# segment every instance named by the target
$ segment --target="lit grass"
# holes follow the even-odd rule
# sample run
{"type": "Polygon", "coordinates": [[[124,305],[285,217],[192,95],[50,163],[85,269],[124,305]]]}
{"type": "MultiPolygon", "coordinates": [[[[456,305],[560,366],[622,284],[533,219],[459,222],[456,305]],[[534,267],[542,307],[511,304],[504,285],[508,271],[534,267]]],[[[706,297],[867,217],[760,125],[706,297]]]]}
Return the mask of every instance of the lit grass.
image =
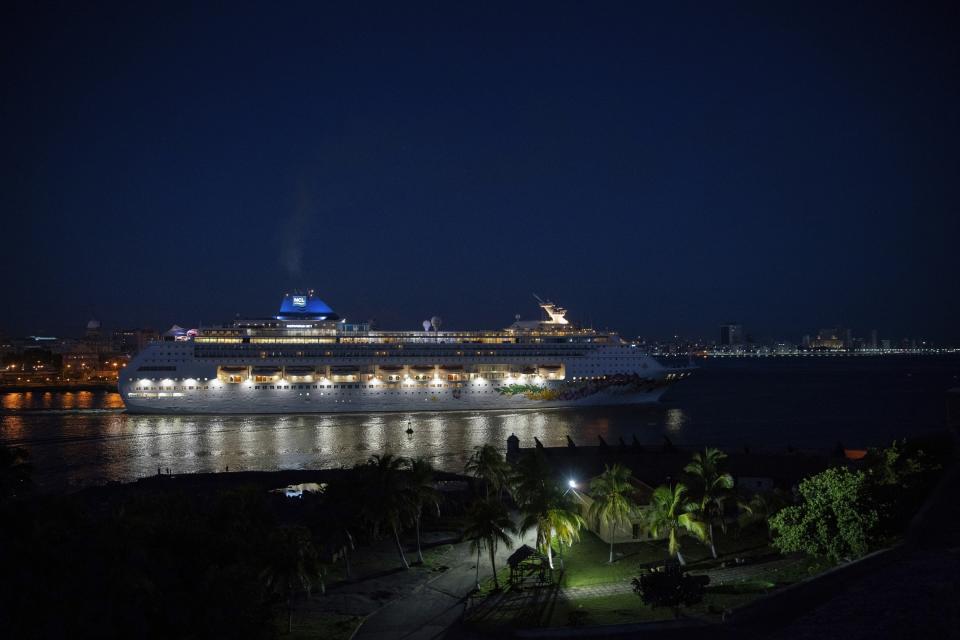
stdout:
{"type": "MultiPolygon", "coordinates": [[[[674,619],[674,611],[668,607],[652,607],[645,605],[636,593],[619,594],[576,598],[556,603],[549,620],[549,626],[578,626],[646,623],[674,619]]],[[[690,607],[682,607],[680,611],[681,617],[702,619],[715,622],[721,619],[723,612],[746,604],[770,591],[772,583],[757,581],[748,581],[742,583],[707,589],[702,602],[690,607]]]]}
{"type": "MultiPolygon", "coordinates": [[[[584,531],[580,541],[571,548],[565,548],[562,555],[562,565],[564,569],[563,587],[576,587],[627,581],[638,575],[642,565],[666,562],[669,558],[665,541],[639,541],[614,544],[615,562],[609,565],[609,545],[601,540],[592,532],[584,531]]],[[[699,570],[711,568],[735,557],[755,556],[773,553],[763,535],[758,532],[747,531],[738,536],[717,532],[717,546],[721,556],[717,560],[713,560],[708,547],[690,538],[683,538],[683,552],[689,568],[699,570]]],[[[561,567],[560,561],[555,559],[555,566],[561,567]]]]}
{"type": "Polygon", "coordinates": [[[362,617],[330,613],[303,615],[298,616],[295,612],[293,621],[292,632],[287,634],[286,615],[280,616],[281,622],[278,637],[291,640],[304,640],[318,638],[326,640],[348,640],[353,634],[362,621],[362,617]]]}
{"type": "MultiPolygon", "coordinates": [[[[480,590],[475,594],[479,597],[485,597],[495,592],[494,581],[492,575],[480,581],[480,590]]],[[[509,566],[505,566],[498,569],[497,576],[501,590],[509,588],[509,584],[510,570],[509,566]]]]}

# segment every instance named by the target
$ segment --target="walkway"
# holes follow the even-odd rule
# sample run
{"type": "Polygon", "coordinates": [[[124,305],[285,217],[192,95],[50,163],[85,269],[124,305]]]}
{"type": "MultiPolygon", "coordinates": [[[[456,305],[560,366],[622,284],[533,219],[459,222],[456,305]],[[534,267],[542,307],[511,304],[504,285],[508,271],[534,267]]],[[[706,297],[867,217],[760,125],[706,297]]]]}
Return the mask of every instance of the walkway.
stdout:
{"type": "MultiPolygon", "coordinates": [[[[369,616],[363,623],[354,637],[357,640],[384,640],[388,639],[423,640],[440,637],[448,628],[460,620],[466,605],[466,597],[476,587],[476,554],[469,553],[469,542],[455,544],[453,557],[468,558],[427,583],[415,588],[407,595],[388,604],[369,616]]],[[[520,544],[532,544],[534,532],[530,531],[524,540],[516,540],[512,548],[499,548],[497,554],[497,567],[503,567],[508,556],[520,544]]],[[[481,581],[492,575],[488,552],[481,555],[480,576],[481,581]]]]}

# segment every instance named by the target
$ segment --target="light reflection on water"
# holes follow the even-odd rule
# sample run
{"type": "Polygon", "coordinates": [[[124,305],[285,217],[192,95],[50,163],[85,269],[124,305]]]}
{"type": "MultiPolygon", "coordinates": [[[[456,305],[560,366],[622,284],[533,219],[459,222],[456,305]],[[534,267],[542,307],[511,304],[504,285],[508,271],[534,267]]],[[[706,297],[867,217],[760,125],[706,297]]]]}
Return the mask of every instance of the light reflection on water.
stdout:
{"type": "Polygon", "coordinates": [[[386,450],[403,456],[424,456],[443,469],[460,472],[473,447],[489,443],[505,450],[507,436],[515,432],[523,446],[533,446],[535,436],[546,446],[565,446],[567,434],[579,445],[596,445],[600,435],[613,447],[621,438],[629,444],[634,436],[643,444],[660,444],[665,434],[676,444],[733,447],[833,447],[838,441],[857,446],[884,445],[896,438],[943,427],[945,389],[960,385],[960,359],[894,361],[880,358],[812,363],[713,363],[669,392],[662,404],[632,407],[518,411],[268,416],[149,416],[124,414],[119,394],[101,392],[29,392],[0,394],[0,442],[28,447],[40,486],[52,488],[110,480],[132,480],[168,468],[175,473],[206,471],[349,466],[386,450]]]}
{"type": "Polygon", "coordinates": [[[427,457],[439,468],[459,472],[474,447],[490,442],[505,451],[507,437],[514,432],[525,446],[532,446],[535,436],[547,446],[564,446],[568,434],[581,444],[596,444],[598,435],[607,435],[611,427],[610,411],[620,415],[618,423],[647,424],[638,414],[654,416],[654,424],[662,424],[661,407],[617,409],[370,414],[171,416],[131,415],[115,410],[118,394],[89,394],[54,394],[49,398],[24,393],[5,395],[2,441],[29,447],[40,484],[48,486],[134,479],[170,469],[172,473],[257,469],[340,467],[362,461],[375,453],[392,452],[398,455],[427,457]]]}

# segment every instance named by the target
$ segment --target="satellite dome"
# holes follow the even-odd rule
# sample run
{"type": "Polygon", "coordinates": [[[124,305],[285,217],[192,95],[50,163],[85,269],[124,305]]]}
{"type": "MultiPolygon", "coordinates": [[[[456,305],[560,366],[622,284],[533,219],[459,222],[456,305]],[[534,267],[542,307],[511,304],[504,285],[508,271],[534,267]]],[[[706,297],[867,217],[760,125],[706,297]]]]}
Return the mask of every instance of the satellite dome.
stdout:
{"type": "Polygon", "coordinates": [[[95,330],[100,329],[101,325],[100,320],[92,319],[88,321],[86,326],[87,330],[95,330]]]}

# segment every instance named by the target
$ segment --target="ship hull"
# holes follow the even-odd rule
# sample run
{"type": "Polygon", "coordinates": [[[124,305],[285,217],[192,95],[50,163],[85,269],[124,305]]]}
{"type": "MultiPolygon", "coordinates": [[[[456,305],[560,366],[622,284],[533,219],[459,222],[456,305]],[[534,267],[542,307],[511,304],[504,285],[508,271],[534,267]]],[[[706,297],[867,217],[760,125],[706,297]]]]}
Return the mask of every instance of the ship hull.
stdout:
{"type": "Polygon", "coordinates": [[[316,413],[369,413],[378,412],[512,410],[649,404],[657,402],[667,389],[667,385],[652,383],[639,388],[634,385],[612,386],[581,397],[546,399],[530,398],[521,394],[506,395],[489,385],[478,385],[476,389],[463,390],[458,394],[449,389],[422,390],[415,389],[376,393],[362,389],[325,393],[305,390],[261,391],[252,392],[243,388],[228,388],[215,392],[215,398],[204,397],[200,394],[143,399],[125,398],[127,412],[138,414],[293,414],[316,413]]]}

